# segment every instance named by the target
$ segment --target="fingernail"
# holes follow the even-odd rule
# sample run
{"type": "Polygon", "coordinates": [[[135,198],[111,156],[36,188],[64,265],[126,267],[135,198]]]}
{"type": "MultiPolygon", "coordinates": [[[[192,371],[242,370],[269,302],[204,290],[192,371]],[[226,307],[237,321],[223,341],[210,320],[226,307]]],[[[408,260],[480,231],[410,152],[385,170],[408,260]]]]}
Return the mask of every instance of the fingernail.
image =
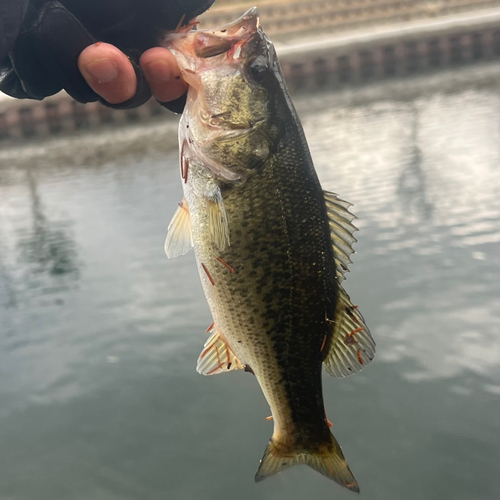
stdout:
{"type": "Polygon", "coordinates": [[[115,62],[107,58],[96,59],[85,67],[88,73],[100,83],[107,83],[115,80],[118,75],[118,68],[115,62]]]}
{"type": "Polygon", "coordinates": [[[147,75],[150,80],[155,82],[162,83],[167,83],[171,80],[172,76],[171,64],[165,61],[157,60],[146,65],[145,70],[147,75]]]}

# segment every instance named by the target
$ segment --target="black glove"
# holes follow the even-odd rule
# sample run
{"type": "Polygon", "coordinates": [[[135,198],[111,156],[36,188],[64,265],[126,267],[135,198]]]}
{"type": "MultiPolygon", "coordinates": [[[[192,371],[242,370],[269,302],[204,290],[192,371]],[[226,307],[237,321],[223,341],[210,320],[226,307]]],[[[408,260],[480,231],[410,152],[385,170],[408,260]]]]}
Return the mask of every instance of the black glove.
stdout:
{"type": "MultiPolygon", "coordinates": [[[[27,0],[0,0],[0,90],[14,97],[40,99],[65,89],[73,98],[84,103],[98,100],[107,106],[118,109],[124,109],[136,107],[144,103],[152,96],[144,76],[138,65],[139,56],[149,48],[157,46],[163,32],[174,30],[180,25],[184,25],[210,7],[214,0],[63,0],[59,1],[33,0],[27,5],[27,0]],[[137,92],[133,98],[121,104],[110,104],[93,91],[81,75],[77,65],[78,57],[82,50],[97,41],[103,41],[114,45],[128,55],[137,76],[137,92]]],[[[176,112],[181,112],[185,101],[184,97],[163,105],[176,112]]]]}

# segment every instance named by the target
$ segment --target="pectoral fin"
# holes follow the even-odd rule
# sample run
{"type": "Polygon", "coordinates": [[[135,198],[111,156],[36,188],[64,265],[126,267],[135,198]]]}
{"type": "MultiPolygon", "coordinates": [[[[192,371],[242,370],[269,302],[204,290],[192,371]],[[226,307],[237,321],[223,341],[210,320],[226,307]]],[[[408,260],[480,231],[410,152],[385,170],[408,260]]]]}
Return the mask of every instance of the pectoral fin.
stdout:
{"type": "Polygon", "coordinates": [[[222,251],[230,245],[229,230],[227,216],[220,188],[216,188],[213,192],[205,194],[209,219],[209,225],[210,231],[216,246],[217,246],[218,250],[222,251]]]}
{"type": "Polygon", "coordinates": [[[203,349],[198,359],[197,364],[196,371],[203,375],[212,375],[222,373],[233,370],[243,369],[245,367],[234,354],[230,348],[222,338],[218,332],[214,331],[205,344],[203,349]]]}
{"type": "Polygon", "coordinates": [[[189,210],[185,198],[179,205],[169,225],[164,248],[168,258],[174,258],[180,255],[186,254],[193,245],[191,229],[191,223],[189,210]]]}
{"type": "Polygon", "coordinates": [[[339,287],[339,296],[334,319],[330,321],[331,331],[331,336],[326,346],[326,353],[323,360],[326,370],[330,375],[338,377],[345,377],[361,370],[372,361],[375,354],[375,343],[363,318],[357,307],[352,304],[349,297],[341,285],[339,287]]]}

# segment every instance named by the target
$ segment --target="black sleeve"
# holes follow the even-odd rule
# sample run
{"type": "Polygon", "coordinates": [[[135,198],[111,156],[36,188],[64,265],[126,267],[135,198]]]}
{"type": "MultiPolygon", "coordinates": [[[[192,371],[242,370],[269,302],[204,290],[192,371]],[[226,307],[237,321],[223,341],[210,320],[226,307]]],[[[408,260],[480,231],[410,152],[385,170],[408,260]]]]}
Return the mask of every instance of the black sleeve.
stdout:
{"type": "Polygon", "coordinates": [[[28,4],[28,0],[0,0],[0,61],[2,61],[9,53],[19,33],[26,11],[28,4]]]}
{"type": "MultiPolygon", "coordinates": [[[[27,0],[0,0],[0,18],[3,22],[3,36],[0,30],[0,54],[8,53],[0,59],[0,90],[14,97],[40,99],[64,89],[79,102],[90,102],[98,100],[110,107],[124,109],[139,106],[148,100],[151,94],[145,78],[138,65],[139,56],[146,50],[157,45],[163,32],[175,29],[179,24],[187,24],[190,20],[210,7],[214,0],[65,0],[57,1],[31,0],[27,6],[27,0]],[[116,46],[128,55],[137,75],[138,85],[136,95],[127,102],[112,106],[96,94],[84,80],[77,67],[78,56],[83,49],[97,41],[104,41],[116,46]]],[[[182,111],[184,97],[170,103],[161,104],[176,112],[182,111]]]]}

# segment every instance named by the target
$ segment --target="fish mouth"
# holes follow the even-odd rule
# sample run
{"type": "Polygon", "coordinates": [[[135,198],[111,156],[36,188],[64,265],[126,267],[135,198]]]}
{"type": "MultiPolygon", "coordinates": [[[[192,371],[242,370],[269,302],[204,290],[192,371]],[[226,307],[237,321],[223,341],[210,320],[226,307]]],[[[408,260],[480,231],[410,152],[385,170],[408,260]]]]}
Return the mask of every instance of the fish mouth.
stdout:
{"type": "Polygon", "coordinates": [[[201,30],[194,35],[193,45],[193,49],[196,56],[201,59],[206,59],[226,53],[234,60],[240,59],[242,48],[257,32],[260,26],[260,21],[258,11],[256,7],[252,7],[238,19],[230,23],[217,28],[213,30],[201,30]]]}
{"type": "Polygon", "coordinates": [[[194,59],[188,55],[194,55],[199,59],[208,59],[226,53],[230,54],[234,60],[239,59],[242,47],[256,34],[260,26],[260,22],[257,7],[252,7],[237,20],[212,30],[202,30],[195,32],[170,33],[164,38],[163,45],[174,53],[185,81],[190,85],[196,87],[198,83],[196,77],[197,69],[194,59]]]}
{"type": "Polygon", "coordinates": [[[241,17],[227,24],[218,27],[212,30],[206,30],[198,32],[197,35],[210,35],[231,40],[239,41],[243,38],[251,37],[260,28],[260,21],[257,7],[252,7],[245,12],[241,17]]]}

